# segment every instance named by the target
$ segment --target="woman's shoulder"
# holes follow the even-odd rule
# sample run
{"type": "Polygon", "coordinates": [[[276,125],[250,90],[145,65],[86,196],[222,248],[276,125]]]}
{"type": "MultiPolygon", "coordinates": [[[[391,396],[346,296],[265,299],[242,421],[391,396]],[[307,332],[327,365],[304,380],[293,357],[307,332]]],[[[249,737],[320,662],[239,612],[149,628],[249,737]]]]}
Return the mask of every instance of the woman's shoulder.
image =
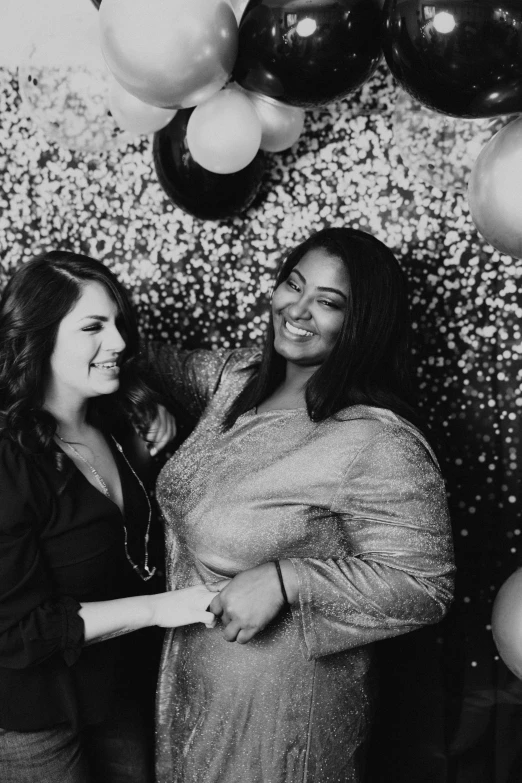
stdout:
{"type": "Polygon", "coordinates": [[[36,438],[24,448],[4,430],[0,430],[0,490],[8,486],[14,487],[18,486],[34,488],[35,492],[41,493],[44,486],[48,487],[54,478],[55,474],[61,477],[69,461],[60,459],[61,452],[57,447],[56,452],[52,449],[44,450],[39,445],[36,438]]]}
{"type": "MultiPolygon", "coordinates": [[[[202,352],[199,357],[193,357],[204,366],[206,396],[207,400],[213,399],[213,410],[226,408],[242,389],[259,363],[261,356],[261,350],[253,348],[239,348],[235,349],[220,349],[202,352]]],[[[203,370],[199,369],[199,377],[202,378],[203,370]]]]}
{"type": "Polygon", "coordinates": [[[246,348],[229,349],[219,348],[214,350],[202,349],[197,349],[187,354],[187,359],[191,365],[191,370],[200,380],[204,379],[210,398],[219,390],[229,386],[241,386],[249,376],[248,371],[254,369],[260,360],[261,354],[260,349],[246,348]]]}
{"type": "Polygon", "coordinates": [[[348,426],[354,423],[366,428],[370,432],[382,432],[385,430],[390,430],[399,432],[406,431],[417,433],[423,437],[417,427],[390,409],[360,404],[347,407],[335,414],[332,418],[339,422],[346,422],[348,426]]]}
{"type": "Polygon", "coordinates": [[[255,368],[259,363],[261,359],[261,349],[255,347],[251,348],[240,348],[229,350],[226,354],[224,363],[226,367],[227,372],[232,373],[236,373],[255,368]]]}
{"type": "Polygon", "coordinates": [[[221,370],[215,390],[220,392],[221,403],[227,397],[234,398],[243,388],[260,362],[261,358],[261,353],[260,349],[254,348],[238,348],[227,351],[221,366],[221,370]]]}
{"type": "Polygon", "coordinates": [[[3,531],[9,529],[12,533],[31,518],[36,518],[47,505],[49,498],[49,490],[41,468],[39,456],[26,451],[5,433],[0,432],[0,522],[3,531]]]}
{"type": "Polygon", "coordinates": [[[226,348],[200,348],[180,351],[170,343],[149,343],[148,350],[148,362],[162,375],[168,378],[177,377],[189,379],[197,385],[208,386],[210,390],[219,381],[228,374],[240,371],[243,368],[254,365],[259,360],[261,353],[258,348],[238,348],[234,349],[226,348]]]}
{"type": "Polygon", "coordinates": [[[388,409],[364,405],[355,405],[342,410],[334,417],[341,427],[345,428],[353,434],[357,432],[361,442],[361,449],[372,446],[382,449],[397,449],[415,452],[419,450],[428,453],[432,461],[438,466],[438,461],[432,448],[423,433],[413,424],[394,412],[388,409]]]}

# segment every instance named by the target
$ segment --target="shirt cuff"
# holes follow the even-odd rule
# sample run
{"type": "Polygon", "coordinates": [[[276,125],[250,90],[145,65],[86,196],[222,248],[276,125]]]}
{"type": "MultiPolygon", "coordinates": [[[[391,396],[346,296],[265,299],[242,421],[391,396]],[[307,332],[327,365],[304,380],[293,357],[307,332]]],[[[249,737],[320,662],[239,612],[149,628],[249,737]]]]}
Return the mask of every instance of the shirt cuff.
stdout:
{"type": "Polygon", "coordinates": [[[61,648],[63,651],[63,657],[67,666],[71,666],[78,660],[84,645],[84,623],[79,614],[81,606],[73,597],[65,596],[60,600],[60,607],[62,614],[62,630],[61,648]]]}

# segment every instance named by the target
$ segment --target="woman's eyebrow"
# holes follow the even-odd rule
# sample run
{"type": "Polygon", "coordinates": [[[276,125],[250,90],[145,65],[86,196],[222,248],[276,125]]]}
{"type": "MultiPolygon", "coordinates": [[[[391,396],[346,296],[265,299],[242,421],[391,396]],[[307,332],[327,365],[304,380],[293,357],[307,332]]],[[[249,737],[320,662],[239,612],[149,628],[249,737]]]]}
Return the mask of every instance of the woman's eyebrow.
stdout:
{"type": "Polygon", "coordinates": [[[304,284],[306,284],[306,279],[302,273],[295,267],[291,270],[291,274],[292,272],[294,273],[301,279],[304,284]]]}
{"type": "Polygon", "coordinates": [[[343,298],[346,302],[347,301],[347,297],[341,290],[329,287],[318,286],[318,290],[331,292],[336,294],[343,298]]]}
{"type": "Polygon", "coordinates": [[[89,319],[98,320],[105,322],[109,320],[106,316],[93,314],[94,315],[85,315],[78,319],[80,321],[89,319]]]}
{"type": "MultiPolygon", "coordinates": [[[[345,301],[349,301],[347,297],[341,290],[330,287],[318,286],[318,290],[331,292],[337,294],[342,297],[345,301]]],[[[306,285],[306,279],[302,273],[298,269],[294,267],[291,271],[295,273],[301,280],[306,285]]]]}

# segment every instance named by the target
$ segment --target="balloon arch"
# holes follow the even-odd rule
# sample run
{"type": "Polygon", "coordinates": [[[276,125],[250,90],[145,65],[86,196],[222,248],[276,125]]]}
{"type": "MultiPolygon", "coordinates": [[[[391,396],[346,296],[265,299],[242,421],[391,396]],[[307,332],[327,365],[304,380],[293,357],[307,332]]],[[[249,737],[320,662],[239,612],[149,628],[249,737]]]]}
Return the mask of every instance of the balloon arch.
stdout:
{"type": "MultiPolygon", "coordinates": [[[[265,153],[276,154],[290,148],[303,132],[306,111],[350,96],[375,72],[383,53],[391,71],[404,90],[395,113],[395,137],[405,163],[423,179],[445,189],[469,188],[469,201],[474,222],[488,242],[505,254],[522,257],[522,120],[511,122],[522,109],[522,9],[518,0],[385,0],[212,0],[91,0],[99,10],[99,42],[109,71],[109,107],[117,128],[101,134],[101,145],[116,145],[118,134],[154,134],[153,155],[158,180],[174,205],[203,220],[221,220],[244,212],[256,198],[267,162],[265,153]],[[464,154],[452,161],[457,139],[464,154]]],[[[26,78],[24,94],[36,117],[39,99],[37,86],[26,78]]],[[[40,121],[57,140],[74,145],[73,135],[56,132],[57,121],[45,123],[45,117],[40,121]]],[[[100,110],[99,126],[108,121],[100,110]]]]}

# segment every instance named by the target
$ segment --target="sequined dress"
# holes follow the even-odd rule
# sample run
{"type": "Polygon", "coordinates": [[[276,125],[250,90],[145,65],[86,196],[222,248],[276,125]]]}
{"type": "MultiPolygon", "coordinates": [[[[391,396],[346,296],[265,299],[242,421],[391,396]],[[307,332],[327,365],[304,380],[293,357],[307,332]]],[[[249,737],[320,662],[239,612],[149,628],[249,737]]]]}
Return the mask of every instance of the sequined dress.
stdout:
{"type": "Polygon", "coordinates": [[[373,709],[372,642],[439,621],[452,598],[453,555],[444,489],[434,458],[419,432],[387,410],[355,406],[322,423],[311,422],[305,409],[245,413],[228,433],[221,433],[222,416],[245,382],[258,355],[252,350],[192,352],[180,357],[166,345],[155,352],[156,371],[165,391],[200,417],[198,426],[160,473],[156,492],[166,520],[168,582],[172,589],[229,576],[275,558],[290,558],[298,574],[299,604],[284,612],[246,646],[223,641],[221,627],[188,626],[166,634],[158,691],[157,772],[159,783],[355,783],[360,780],[358,750],[366,737],[373,709]]]}

